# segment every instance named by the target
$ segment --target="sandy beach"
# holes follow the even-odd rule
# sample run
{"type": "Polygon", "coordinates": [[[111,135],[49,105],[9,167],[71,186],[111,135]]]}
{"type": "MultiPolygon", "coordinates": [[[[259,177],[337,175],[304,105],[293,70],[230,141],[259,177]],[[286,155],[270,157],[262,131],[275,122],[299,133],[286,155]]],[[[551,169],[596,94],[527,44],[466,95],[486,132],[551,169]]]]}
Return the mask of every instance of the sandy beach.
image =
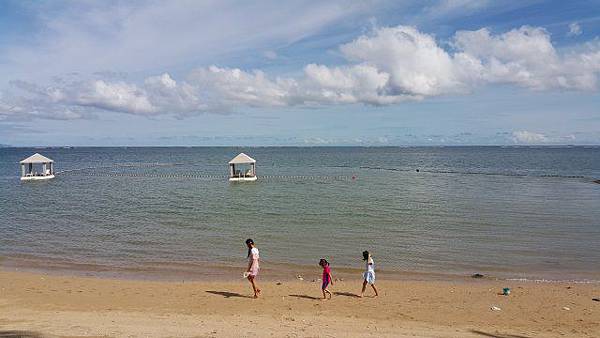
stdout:
{"type": "Polygon", "coordinates": [[[591,300],[600,296],[600,285],[562,282],[548,283],[465,278],[460,280],[383,280],[378,283],[381,295],[377,298],[367,297],[360,299],[356,295],[360,288],[360,280],[344,278],[333,285],[334,298],[327,301],[320,300],[319,282],[309,280],[262,280],[263,297],[257,300],[250,298],[251,289],[245,280],[215,281],[167,281],[125,280],[90,277],[53,275],[4,269],[0,273],[0,337],[83,337],[237,337],[241,336],[306,337],[513,337],[597,337],[600,330],[600,302],[591,300]],[[506,285],[512,289],[510,296],[499,295],[506,285]]]}

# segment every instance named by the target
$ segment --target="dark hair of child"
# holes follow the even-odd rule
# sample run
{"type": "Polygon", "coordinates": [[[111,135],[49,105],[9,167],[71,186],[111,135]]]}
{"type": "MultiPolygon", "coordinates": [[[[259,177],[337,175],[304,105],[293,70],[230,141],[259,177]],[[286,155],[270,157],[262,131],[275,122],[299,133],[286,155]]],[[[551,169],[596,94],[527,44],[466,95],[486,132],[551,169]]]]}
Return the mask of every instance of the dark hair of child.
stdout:
{"type": "MultiPolygon", "coordinates": [[[[253,246],[254,242],[254,241],[250,238],[245,241],[246,245],[250,245],[252,244],[253,246]]],[[[247,253],[247,257],[249,257],[251,253],[251,249],[249,246],[247,253]]]]}

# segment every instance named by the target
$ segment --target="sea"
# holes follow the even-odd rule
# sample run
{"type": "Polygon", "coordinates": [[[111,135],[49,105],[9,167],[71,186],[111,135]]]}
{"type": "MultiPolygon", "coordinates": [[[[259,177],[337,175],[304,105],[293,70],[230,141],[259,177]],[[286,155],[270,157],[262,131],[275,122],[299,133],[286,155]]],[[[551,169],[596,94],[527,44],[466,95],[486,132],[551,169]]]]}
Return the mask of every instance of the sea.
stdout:
{"type": "Polygon", "coordinates": [[[0,148],[0,266],[115,274],[126,273],[176,277],[183,273],[200,278],[245,265],[246,255],[245,239],[252,238],[260,249],[263,264],[273,267],[316,267],[320,258],[327,258],[334,268],[362,269],[362,250],[372,252],[379,274],[400,275],[414,273],[466,276],[477,273],[505,279],[600,281],[600,184],[593,182],[600,179],[600,147],[567,146],[563,147],[112,147],[0,148]],[[19,161],[37,152],[55,160],[56,179],[21,183],[19,161]],[[257,160],[257,182],[232,183],[228,182],[228,161],[242,151],[257,160]]]}

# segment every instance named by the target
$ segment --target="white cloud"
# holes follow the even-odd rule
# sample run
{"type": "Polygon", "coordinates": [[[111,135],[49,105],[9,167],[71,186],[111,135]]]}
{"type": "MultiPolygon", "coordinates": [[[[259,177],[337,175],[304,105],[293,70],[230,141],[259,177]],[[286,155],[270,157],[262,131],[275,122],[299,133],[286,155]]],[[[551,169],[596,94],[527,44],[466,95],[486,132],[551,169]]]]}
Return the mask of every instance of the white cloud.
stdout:
{"type": "Polygon", "coordinates": [[[569,31],[567,34],[567,36],[578,36],[582,34],[582,31],[580,25],[576,22],[572,22],[574,23],[569,24],[569,31]]]}
{"type": "Polygon", "coordinates": [[[308,137],[303,140],[304,145],[305,144],[314,145],[318,145],[333,144],[337,142],[337,140],[333,139],[329,139],[318,137],[308,137]]]}
{"type": "Polygon", "coordinates": [[[459,50],[466,55],[480,61],[482,66],[481,80],[491,83],[504,83],[513,84],[537,90],[559,89],[582,90],[596,90],[598,77],[600,70],[600,48],[596,45],[587,45],[587,50],[560,55],[554,47],[551,41],[550,36],[543,28],[524,26],[505,33],[493,36],[488,29],[482,29],[475,31],[460,31],[456,33],[453,44],[459,50]]]}
{"type": "Polygon", "coordinates": [[[62,92],[58,101],[69,100],[73,100],[73,102],[82,106],[90,106],[108,110],[130,112],[136,114],[145,114],[149,115],[157,112],[157,108],[151,104],[146,94],[135,85],[129,84],[123,82],[113,83],[109,83],[99,80],[89,84],[87,88],[84,87],[82,91],[72,93],[75,97],[64,97],[62,92]]]}
{"type": "Polygon", "coordinates": [[[364,64],[346,67],[329,67],[321,65],[310,64],[305,67],[304,72],[305,76],[302,83],[302,90],[304,99],[304,103],[317,103],[327,104],[335,103],[339,104],[362,103],[381,105],[395,103],[408,99],[417,99],[420,97],[411,95],[388,93],[387,88],[390,79],[390,75],[377,69],[376,67],[364,64]]]}
{"type": "Polygon", "coordinates": [[[278,54],[274,51],[270,50],[266,51],[263,54],[265,57],[266,58],[270,60],[274,60],[278,58],[278,54]]]}
{"type": "Polygon", "coordinates": [[[173,67],[194,64],[209,64],[228,55],[238,54],[250,49],[267,50],[280,45],[287,45],[312,35],[326,27],[358,13],[370,10],[369,4],[338,0],[320,2],[292,1],[279,1],[243,2],[230,0],[206,1],[183,0],[178,2],[148,1],[115,2],[111,1],[89,1],[71,2],[67,5],[39,2],[23,4],[23,13],[33,13],[31,25],[34,29],[21,39],[14,39],[13,44],[1,46],[0,74],[9,75],[10,79],[22,78],[31,79],[32,73],[38,79],[75,71],[86,73],[109,70],[114,71],[156,73],[167,71],[173,67]]]}
{"type": "Polygon", "coordinates": [[[76,76],[45,86],[23,81],[13,81],[13,90],[0,96],[0,116],[8,117],[78,118],[105,110],[142,115],[174,114],[178,116],[208,112],[225,112],[241,107],[267,107],[312,106],[336,104],[355,104],[388,105],[410,100],[420,100],[435,96],[469,93],[479,86],[498,83],[515,85],[535,90],[596,90],[600,68],[600,43],[589,43],[567,52],[560,52],[556,50],[547,31],[541,28],[526,26],[500,34],[494,34],[488,29],[457,32],[451,41],[452,49],[445,48],[431,35],[408,26],[374,28],[371,32],[339,47],[346,62],[338,65],[307,64],[299,76],[271,76],[260,70],[246,71],[242,69],[212,66],[195,69],[182,80],[176,81],[167,73],[150,77],[138,83],[115,79],[103,73],[98,74],[99,78],[84,80],[76,76]]]}
{"type": "Polygon", "coordinates": [[[513,142],[523,144],[537,144],[546,143],[550,140],[543,134],[527,131],[516,131],[512,133],[512,138],[513,142]]]}
{"type": "Polygon", "coordinates": [[[404,26],[398,26],[389,28],[379,28],[371,35],[364,35],[340,48],[343,54],[348,60],[361,62],[362,64],[371,66],[389,75],[389,81],[386,86],[390,93],[420,96],[428,96],[461,91],[463,86],[459,73],[460,62],[440,47],[431,35],[425,34],[412,27],[404,26]]]}
{"type": "Polygon", "coordinates": [[[147,78],[141,86],[121,81],[94,80],[80,81],[65,81],[58,79],[55,85],[44,87],[23,81],[13,81],[11,91],[5,94],[3,99],[0,103],[0,116],[18,118],[36,118],[73,119],[85,117],[103,110],[141,115],[176,114],[180,115],[194,111],[201,111],[206,107],[195,94],[195,89],[185,83],[180,85],[166,73],[159,76],[147,78]]]}
{"type": "Polygon", "coordinates": [[[194,80],[202,84],[203,91],[220,93],[229,103],[256,106],[271,106],[361,103],[379,105],[393,104],[408,100],[419,100],[430,96],[467,93],[477,86],[489,83],[504,83],[513,84],[536,90],[563,89],[576,90],[595,90],[600,69],[600,47],[590,44],[583,50],[562,55],[557,52],[545,30],[527,26],[494,36],[488,29],[457,32],[453,40],[454,54],[444,50],[431,35],[420,32],[414,27],[398,26],[377,28],[370,34],[361,36],[349,43],[339,47],[348,64],[337,66],[310,64],[305,67],[303,76],[294,78],[276,77],[271,79],[261,71],[245,72],[241,70],[214,67],[194,72],[194,80]]]}
{"type": "Polygon", "coordinates": [[[296,86],[296,81],[292,79],[287,79],[277,78],[272,80],[268,78],[264,72],[257,70],[250,72],[246,72],[236,68],[222,68],[214,66],[194,70],[188,77],[188,81],[199,91],[203,92],[214,106],[236,106],[243,105],[256,107],[273,106],[283,106],[287,105],[290,96],[296,86]]]}

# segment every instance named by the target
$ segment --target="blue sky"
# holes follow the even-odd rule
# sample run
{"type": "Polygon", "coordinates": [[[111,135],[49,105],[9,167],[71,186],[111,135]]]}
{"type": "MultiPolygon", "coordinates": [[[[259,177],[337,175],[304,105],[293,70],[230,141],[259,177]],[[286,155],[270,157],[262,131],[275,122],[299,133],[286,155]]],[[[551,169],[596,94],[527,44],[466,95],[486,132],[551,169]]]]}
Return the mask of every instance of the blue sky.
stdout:
{"type": "Polygon", "coordinates": [[[263,1],[254,3],[238,1],[1,1],[0,11],[0,143],[18,146],[48,145],[387,145],[600,144],[600,1],[496,1],[448,0],[444,1],[263,1]]]}

